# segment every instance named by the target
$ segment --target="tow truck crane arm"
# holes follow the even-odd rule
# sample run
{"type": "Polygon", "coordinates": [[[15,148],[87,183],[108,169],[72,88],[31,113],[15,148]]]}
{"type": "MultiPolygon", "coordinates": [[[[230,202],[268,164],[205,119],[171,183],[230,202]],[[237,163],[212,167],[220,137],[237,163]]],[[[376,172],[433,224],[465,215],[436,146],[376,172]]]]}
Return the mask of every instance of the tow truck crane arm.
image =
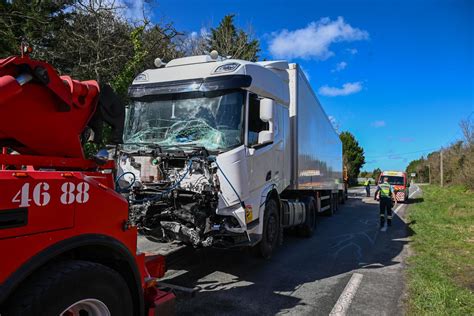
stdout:
{"type": "MultiPolygon", "coordinates": [[[[103,164],[85,158],[80,137],[88,124],[99,128],[103,121],[115,124],[117,134],[114,141],[120,142],[120,130],[123,126],[123,110],[106,112],[98,105],[101,97],[99,85],[94,81],[78,81],[66,76],[60,76],[50,64],[24,56],[0,59],[0,147],[7,149],[0,153],[0,237],[0,315],[35,315],[39,314],[80,315],[91,308],[105,312],[97,315],[135,315],[167,315],[174,307],[174,293],[160,290],[156,280],[165,273],[164,257],[151,258],[137,252],[137,228],[128,225],[128,202],[115,191],[113,171],[115,167],[113,160],[103,164]],[[58,280],[63,274],[68,282],[58,280]],[[94,288],[101,288],[100,293],[94,292],[94,288]],[[54,278],[55,282],[43,282],[54,278]],[[35,284],[42,284],[36,290],[35,284]]],[[[117,106],[116,100],[104,100],[105,107],[117,106]]]]}
{"type": "Polygon", "coordinates": [[[67,76],[59,76],[53,67],[45,62],[33,60],[28,57],[11,57],[0,61],[0,146],[7,146],[22,154],[76,158],[84,158],[80,136],[96,109],[99,93],[99,85],[94,81],[79,82],[67,76]]]}

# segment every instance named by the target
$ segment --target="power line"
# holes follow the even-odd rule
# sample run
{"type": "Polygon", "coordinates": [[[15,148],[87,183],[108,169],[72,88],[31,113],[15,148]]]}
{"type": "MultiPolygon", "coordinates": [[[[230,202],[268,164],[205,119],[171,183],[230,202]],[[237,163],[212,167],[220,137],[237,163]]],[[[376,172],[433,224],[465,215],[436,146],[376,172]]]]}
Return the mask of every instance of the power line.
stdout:
{"type": "MultiPolygon", "coordinates": [[[[389,159],[392,157],[397,157],[401,156],[408,155],[425,152],[431,152],[441,150],[441,149],[446,146],[442,146],[440,147],[436,147],[418,150],[418,151],[409,152],[401,153],[390,153],[382,155],[369,156],[365,156],[366,159],[385,158],[389,159]]],[[[449,142],[453,143],[457,141],[459,141],[459,133],[461,133],[462,138],[462,134],[460,130],[458,130],[453,136],[451,141],[449,142]]],[[[471,120],[471,117],[474,115],[474,111],[471,111],[465,120],[471,120]]],[[[450,144],[447,144],[446,147],[450,147],[450,144]]]]}
{"type": "Polygon", "coordinates": [[[431,151],[435,151],[440,149],[440,147],[432,147],[434,148],[429,148],[411,152],[399,153],[391,153],[383,155],[373,156],[368,156],[364,157],[367,159],[380,158],[386,158],[398,156],[413,154],[418,153],[431,151]]]}

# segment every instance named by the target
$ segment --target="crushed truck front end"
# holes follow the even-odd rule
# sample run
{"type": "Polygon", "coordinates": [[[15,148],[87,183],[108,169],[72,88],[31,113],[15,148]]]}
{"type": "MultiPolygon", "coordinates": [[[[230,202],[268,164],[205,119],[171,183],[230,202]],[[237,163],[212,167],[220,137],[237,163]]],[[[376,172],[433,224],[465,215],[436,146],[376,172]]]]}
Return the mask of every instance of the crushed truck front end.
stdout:
{"type": "Polygon", "coordinates": [[[254,245],[259,242],[262,234],[262,215],[267,195],[273,190],[282,191],[288,185],[289,173],[279,169],[283,168],[283,161],[272,161],[283,155],[286,144],[283,125],[288,129],[288,86],[278,75],[259,64],[241,60],[215,58],[206,55],[177,59],[170,62],[165,67],[148,70],[138,75],[129,90],[130,101],[125,126],[124,143],[121,147],[118,162],[120,178],[118,182],[130,204],[130,222],[138,227],[141,234],[153,241],[164,242],[178,240],[195,247],[233,247],[254,245]],[[258,104],[266,103],[271,116],[278,110],[273,104],[280,103],[282,109],[286,107],[286,114],[280,111],[281,126],[274,123],[272,117],[261,120],[258,104]],[[277,136],[279,151],[276,158],[273,128],[281,131],[277,136]]]}

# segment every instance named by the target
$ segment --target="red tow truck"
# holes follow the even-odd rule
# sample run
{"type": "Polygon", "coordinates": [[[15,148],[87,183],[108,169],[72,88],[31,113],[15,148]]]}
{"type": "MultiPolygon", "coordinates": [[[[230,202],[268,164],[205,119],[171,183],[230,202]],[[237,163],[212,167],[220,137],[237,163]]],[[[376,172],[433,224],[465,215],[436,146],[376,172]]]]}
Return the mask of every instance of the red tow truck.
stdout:
{"type": "Polygon", "coordinates": [[[115,189],[115,164],[106,158],[85,159],[80,135],[99,109],[100,88],[95,81],[80,82],[65,76],[59,76],[51,65],[22,56],[0,59],[0,146],[3,150],[0,156],[0,315],[165,315],[173,312],[175,295],[160,289],[157,279],[165,274],[164,256],[146,256],[137,252],[137,229],[128,224],[128,202],[115,189]]]}

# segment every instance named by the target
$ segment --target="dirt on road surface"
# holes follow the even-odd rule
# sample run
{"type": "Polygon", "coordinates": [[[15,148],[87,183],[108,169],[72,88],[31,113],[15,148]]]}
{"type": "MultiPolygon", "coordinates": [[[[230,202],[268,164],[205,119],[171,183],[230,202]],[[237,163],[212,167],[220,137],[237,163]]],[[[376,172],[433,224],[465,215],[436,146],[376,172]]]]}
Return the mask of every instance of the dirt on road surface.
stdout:
{"type": "MultiPolygon", "coordinates": [[[[404,215],[409,204],[399,204],[394,215],[393,224],[386,232],[380,232],[378,203],[371,198],[365,198],[365,188],[350,189],[349,200],[331,217],[318,217],[317,230],[312,238],[305,239],[285,234],[285,241],[270,260],[256,259],[247,251],[206,249],[190,251],[177,260],[173,260],[165,277],[166,282],[198,290],[196,297],[178,296],[177,307],[177,315],[273,315],[277,314],[296,315],[404,315],[405,277],[404,273],[408,242],[411,232],[404,215]]],[[[411,191],[412,202],[416,203],[421,192],[417,186],[412,186],[411,191]]]]}

